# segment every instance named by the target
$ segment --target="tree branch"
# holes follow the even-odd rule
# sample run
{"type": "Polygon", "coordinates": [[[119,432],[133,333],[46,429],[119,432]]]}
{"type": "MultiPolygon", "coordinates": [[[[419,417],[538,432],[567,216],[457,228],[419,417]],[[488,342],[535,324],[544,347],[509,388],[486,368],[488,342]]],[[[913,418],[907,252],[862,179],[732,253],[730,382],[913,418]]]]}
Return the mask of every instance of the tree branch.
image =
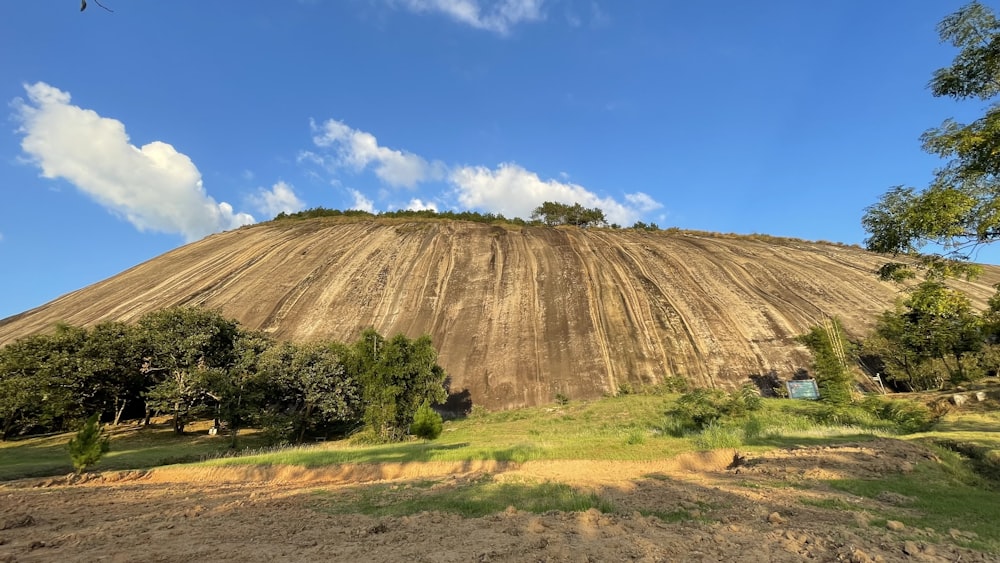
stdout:
{"type": "MultiPolygon", "coordinates": [[[[95,4],[96,4],[100,7],[109,12],[113,12],[114,11],[105,6],[98,0],[93,0],[95,4]]],[[[81,5],[80,12],[84,11],[87,7],[87,0],[81,0],[81,5]]]]}

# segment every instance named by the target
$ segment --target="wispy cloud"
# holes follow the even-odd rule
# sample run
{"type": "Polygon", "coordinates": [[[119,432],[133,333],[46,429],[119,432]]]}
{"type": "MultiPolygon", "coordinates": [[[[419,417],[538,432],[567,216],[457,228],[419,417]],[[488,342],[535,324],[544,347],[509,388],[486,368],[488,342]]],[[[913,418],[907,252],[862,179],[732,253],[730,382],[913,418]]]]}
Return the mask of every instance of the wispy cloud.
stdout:
{"type": "Polygon", "coordinates": [[[269,189],[260,188],[256,194],[250,196],[250,200],[257,210],[261,212],[264,216],[270,218],[282,213],[292,213],[303,210],[305,205],[298,197],[295,193],[293,186],[284,182],[278,182],[269,189]]]}
{"type": "Polygon", "coordinates": [[[503,35],[508,34],[513,26],[525,22],[539,21],[544,19],[543,6],[545,0],[387,0],[392,5],[397,5],[416,13],[441,13],[462,24],[503,35]]]}
{"type": "MultiPolygon", "coordinates": [[[[341,121],[330,120],[319,126],[312,124],[313,140],[317,150],[304,152],[299,161],[322,165],[335,175],[344,167],[358,173],[371,166],[375,175],[385,184],[413,188],[427,184],[432,185],[418,197],[412,197],[406,205],[391,201],[392,191],[380,191],[378,198],[390,209],[437,209],[453,205],[459,209],[473,209],[502,214],[509,217],[528,218],[536,207],[546,201],[577,203],[589,207],[598,207],[604,211],[609,222],[628,225],[643,217],[645,213],[662,208],[661,204],[645,193],[639,192],[623,194],[624,201],[600,196],[581,185],[567,181],[570,175],[560,172],[560,180],[546,179],[514,163],[504,163],[492,169],[485,166],[447,166],[438,161],[430,163],[422,157],[407,151],[380,146],[373,134],[350,127],[341,121]],[[429,192],[434,186],[438,187],[437,193],[429,192]]],[[[355,208],[371,212],[375,210],[375,201],[356,189],[349,189],[355,208]]]]}
{"type": "Polygon", "coordinates": [[[131,143],[123,123],[71,104],[70,94],[42,82],[25,86],[27,100],[19,98],[13,102],[15,120],[19,122],[18,132],[23,135],[21,146],[32,162],[40,168],[42,177],[65,179],[96,202],[132,223],[137,229],[180,234],[190,241],[221,230],[229,229],[254,222],[254,218],[246,213],[236,213],[230,204],[216,201],[205,192],[200,173],[190,158],[160,140],[137,147],[131,143]]]}
{"type": "Polygon", "coordinates": [[[565,14],[567,23],[572,27],[581,27],[586,23],[592,28],[606,27],[611,21],[609,16],[600,6],[597,2],[592,0],[589,6],[589,13],[586,17],[577,11],[578,7],[576,4],[569,4],[566,8],[565,14]],[[587,17],[587,23],[583,20],[587,17]]]}

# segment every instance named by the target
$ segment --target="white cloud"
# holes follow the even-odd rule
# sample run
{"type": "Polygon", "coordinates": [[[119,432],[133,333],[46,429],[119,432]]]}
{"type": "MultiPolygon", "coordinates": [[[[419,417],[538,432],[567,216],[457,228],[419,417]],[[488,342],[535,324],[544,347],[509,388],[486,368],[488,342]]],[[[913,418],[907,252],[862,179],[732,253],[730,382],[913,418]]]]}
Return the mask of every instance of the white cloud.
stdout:
{"type": "Polygon", "coordinates": [[[369,213],[375,213],[375,209],[373,201],[365,196],[364,194],[357,190],[353,189],[348,189],[354,200],[354,202],[351,208],[356,210],[365,211],[369,213]]]}
{"type": "Polygon", "coordinates": [[[523,22],[532,22],[544,19],[542,8],[544,0],[390,0],[391,3],[397,4],[417,13],[435,12],[444,14],[456,21],[478,29],[486,30],[503,35],[507,34],[513,26],[523,22]]]}
{"type": "Polygon", "coordinates": [[[359,172],[372,164],[376,176],[391,186],[411,188],[424,181],[443,178],[444,168],[440,163],[430,163],[413,153],[391,149],[379,145],[373,134],[353,129],[338,120],[330,119],[321,125],[311,124],[314,134],[313,141],[319,147],[333,149],[337,155],[332,164],[321,156],[311,152],[304,152],[299,158],[329,165],[350,167],[359,172]]]}
{"type": "MultiPolygon", "coordinates": [[[[650,211],[662,208],[661,204],[642,192],[624,194],[624,204],[611,197],[601,197],[582,186],[569,181],[570,176],[565,172],[558,173],[561,180],[543,180],[536,174],[512,163],[501,164],[495,169],[479,166],[467,166],[448,168],[441,162],[430,163],[418,155],[405,151],[390,149],[379,145],[374,135],[352,128],[340,121],[331,119],[319,126],[312,122],[313,141],[320,149],[332,149],[333,155],[307,151],[300,153],[299,161],[318,164],[333,171],[345,167],[360,171],[372,165],[376,175],[386,184],[393,186],[405,185],[409,187],[435,180],[447,180],[451,187],[448,193],[426,194],[412,198],[404,208],[417,210],[428,209],[438,210],[438,202],[456,203],[459,209],[472,209],[502,214],[508,217],[529,218],[533,210],[546,200],[602,208],[609,223],[630,225],[650,211]]],[[[357,189],[348,189],[354,200],[354,208],[374,212],[375,203],[357,189]]],[[[380,189],[376,199],[383,202],[392,197],[392,192],[380,189]]]]}
{"type": "Polygon", "coordinates": [[[45,178],[63,178],[103,206],[126,219],[138,229],[181,234],[190,241],[221,230],[229,229],[254,222],[254,217],[244,213],[234,213],[232,206],[225,202],[218,203],[205,192],[200,173],[191,160],[166,142],[154,141],[140,147],[131,144],[122,122],[100,116],[95,112],[70,104],[70,94],[41,82],[25,86],[28,100],[16,99],[13,104],[16,119],[20,124],[18,132],[24,135],[21,147],[45,178]]]}
{"type": "Polygon", "coordinates": [[[406,205],[405,209],[410,210],[418,211],[423,210],[430,210],[435,212],[439,211],[438,210],[437,204],[433,202],[425,202],[418,198],[414,198],[406,205]]]}
{"type": "Polygon", "coordinates": [[[579,203],[586,207],[596,207],[603,210],[609,223],[630,225],[640,218],[643,212],[663,206],[642,192],[626,195],[626,205],[610,197],[602,198],[580,185],[552,180],[542,180],[538,175],[512,163],[505,163],[493,170],[483,167],[464,167],[454,170],[450,177],[460,204],[467,209],[482,209],[512,217],[529,218],[532,211],[545,201],[554,201],[568,204],[579,203]]]}
{"type": "Polygon", "coordinates": [[[626,201],[633,207],[643,212],[647,212],[662,208],[662,204],[654,200],[648,195],[641,192],[630,194],[626,194],[625,197],[626,201]]]}
{"type": "Polygon", "coordinates": [[[262,188],[254,195],[250,196],[251,203],[266,217],[273,217],[281,213],[292,213],[303,210],[305,205],[295,194],[293,186],[284,182],[279,181],[269,190],[262,188]]]}

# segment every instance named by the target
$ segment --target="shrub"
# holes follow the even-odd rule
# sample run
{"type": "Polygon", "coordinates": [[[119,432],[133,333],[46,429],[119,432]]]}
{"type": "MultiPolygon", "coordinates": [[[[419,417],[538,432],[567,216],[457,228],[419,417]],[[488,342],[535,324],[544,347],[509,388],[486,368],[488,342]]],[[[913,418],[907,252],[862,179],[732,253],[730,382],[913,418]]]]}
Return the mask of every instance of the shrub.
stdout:
{"type": "Polygon", "coordinates": [[[689,388],[687,380],[682,376],[676,375],[678,376],[667,376],[663,378],[661,382],[654,386],[650,394],[658,395],[662,394],[681,393],[686,392],[689,388]]]}
{"type": "Polygon", "coordinates": [[[725,417],[739,418],[745,416],[762,408],[762,400],[755,386],[748,384],[736,390],[726,393],[720,390],[698,389],[683,395],[678,399],[675,407],[666,413],[676,418],[680,424],[694,430],[703,430],[714,423],[725,417]]]}
{"type": "Polygon", "coordinates": [[[73,466],[77,474],[81,474],[99,461],[103,454],[110,450],[110,438],[106,435],[104,430],[99,423],[99,413],[95,413],[88,419],[84,425],[69,442],[68,447],[73,466]]]}
{"type": "Polygon", "coordinates": [[[442,417],[430,407],[429,401],[425,400],[417,410],[410,430],[412,434],[422,439],[431,440],[438,438],[442,432],[443,424],[442,417]]]}
{"type": "Polygon", "coordinates": [[[725,393],[719,390],[697,389],[681,396],[677,401],[676,406],[670,413],[691,425],[694,429],[702,430],[723,416],[726,399],[725,393]]]}
{"type": "Polygon", "coordinates": [[[930,408],[923,404],[908,400],[895,399],[889,400],[876,396],[868,396],[861,403],[861,407],[879,419],[894,424],[901,432],[910,433],[926,430],[934,422],[935,418],[930,408]]]}
{"type": "Polygon", "coordinates": [[[568,396],[562,393],[556,393],[554,397],[556,402],[560,405],[564,406],[568,404],[570,400],[568,396]]]}
{"type": "Polygon", "coordinates": [[[647,432],[641,428],[630,428],[625,433],[625,445],[635,445],[644,444],[647,432]]]}
{"type": "Polygon", "coordinates": [[[761,439],[765,435],[766,425],[765,421],[757,416],[750,416],[744,423],[743,428],[744,440],[749,442],[761,439]]]}

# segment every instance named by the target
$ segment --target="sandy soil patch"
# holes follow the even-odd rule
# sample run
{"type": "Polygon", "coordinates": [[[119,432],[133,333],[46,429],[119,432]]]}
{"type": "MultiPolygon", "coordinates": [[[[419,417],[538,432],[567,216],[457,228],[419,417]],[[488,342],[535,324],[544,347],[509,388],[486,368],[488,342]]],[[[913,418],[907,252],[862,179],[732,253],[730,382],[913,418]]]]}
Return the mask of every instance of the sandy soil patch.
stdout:
{"type": "Polygon", "coordinates": [[[546,461],[520,464],[487,462],[350,465],[319,469],[173,468],[148,472],[106,473],[76,482],[67,478],[19,481],[0,486],[0,561],[415,561],[438,562],[501,561],[992,561],[993,557],[958,547],[944,538],[948,531],[896,530],[871,525],[863,503],[893,503],[899,499],[840,499],[860,505],[858,510],[825,510],[802,504],[802,497],[836,494],[819,488],[769,485],[848,476],[867,477],[907,471],[931,453],[911,443],[885,439],[859,444],[785,450],[754,456],[742,467],[728,468],[733,452],[691,454],[657,462],[546,461]],[[513,510],[476,519],[438,512],[386,518],[331,514],[319,508],[316,492],[367,483],[428,479],[471,479],[486,472],[498,479],[553,480],[600,492],[622,509],[619,514],[551,512],[539,515],[513,510]],[[675,523],[639,512],[684,513],[691,517],[675,523]]]}

